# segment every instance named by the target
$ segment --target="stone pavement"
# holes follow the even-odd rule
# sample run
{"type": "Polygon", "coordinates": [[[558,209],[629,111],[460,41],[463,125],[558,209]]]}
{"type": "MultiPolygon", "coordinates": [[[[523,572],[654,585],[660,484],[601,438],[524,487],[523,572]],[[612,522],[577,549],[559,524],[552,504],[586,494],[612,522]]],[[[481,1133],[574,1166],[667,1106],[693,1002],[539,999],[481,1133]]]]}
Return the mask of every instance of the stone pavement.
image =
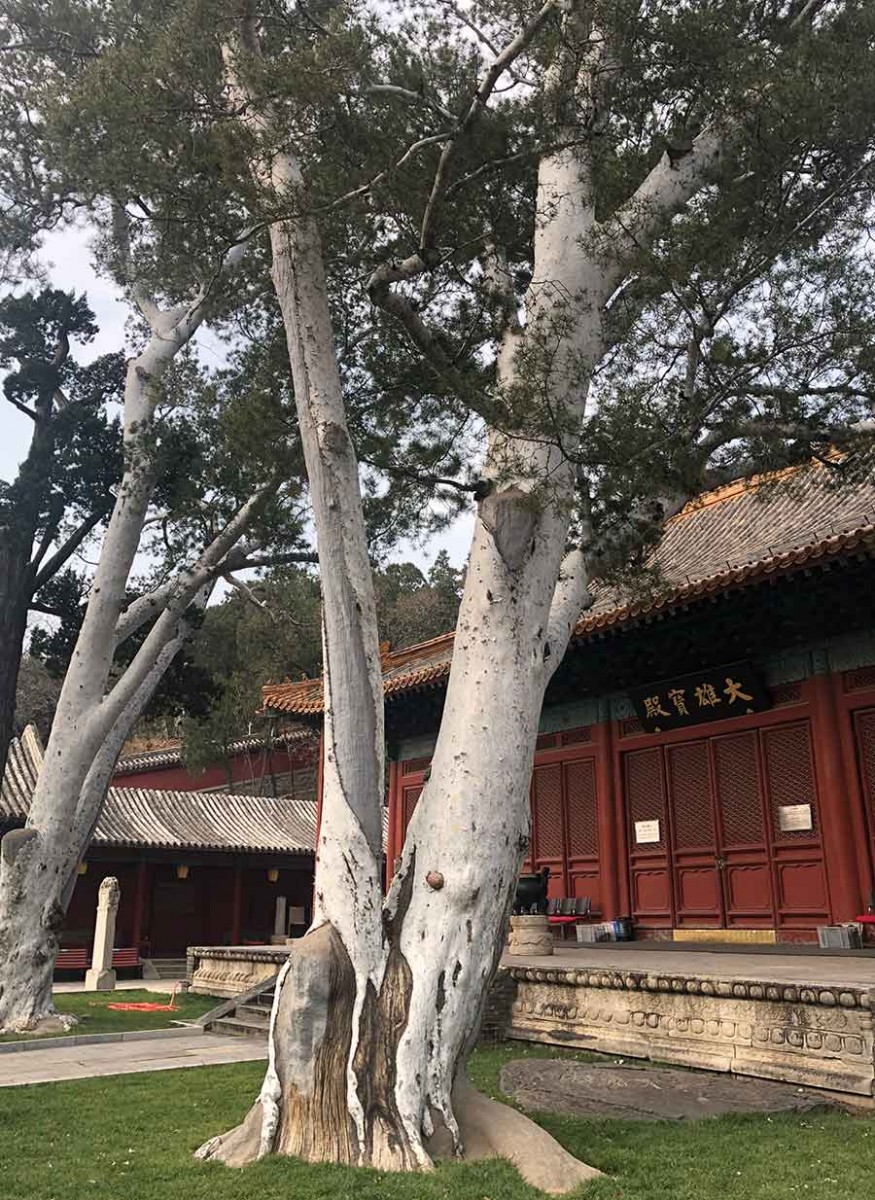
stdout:
{"type": "Polygon", "coordinates": [[[868,956],[787,955],[776,953],[719,952],[703,950],[660,950],[636,949],[634,942],[622,947],[612,944],[581,946],[559,943],[552,957],[509,960],[515,965],[523,964],[594,970],[630,971],[715,979],[760,980],[782,984],[800,983],[809,986],[844,986],[875,989],[875,954],[868,956]]]}
{"type": "Polygon", "coordinates": [[[511,1061],[501,1070],[500,1088],[529,1111],[547,1111],[586,1117],[643,1120],[695,1120],[731,1113],[774,1113],[784,1111],[804,1111],[830,1102],[822,1094],[784,1083],[663,1068],[589,1064],[565,1060],[528,1059],[511,1061]]]}
{"type": "MultiPolygon", "coordinates": [[[[173,987],[173,981],[165,979],[150,980],[145,979],[116,980],[114,991],[129,990],[139,990],[164,994],[170,994],[173,987]]],[[[54,994],[85,992],[84,980],[74,981],[54,982],[52,990],[54,994]]]]}
{"type": "Polygon", "coordinates": [[[0,1087],[193,1067],[264,1059],[267,1055],[266,1044],[254,1039],[218,1037],[199,1032],[183,1035],[171,1031],[171,1037],[154,1036],[144,1040],[116,1041],[75,1046],[53,1047],[49,1041],[38,1049],[0,1055],[0,1087]]]}

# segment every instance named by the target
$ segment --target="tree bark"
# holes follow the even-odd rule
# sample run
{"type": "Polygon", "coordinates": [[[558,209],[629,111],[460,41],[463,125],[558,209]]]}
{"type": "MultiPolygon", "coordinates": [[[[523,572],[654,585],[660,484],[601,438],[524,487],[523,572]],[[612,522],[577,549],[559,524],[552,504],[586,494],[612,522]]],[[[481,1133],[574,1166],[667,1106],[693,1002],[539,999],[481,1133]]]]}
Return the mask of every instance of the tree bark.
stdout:
{"type": "Polygon", "coordinates": [[[144,350],[127,365],[124,409],[125,469],[105,535],[83,623],[61,691],[47,748],[24,830],[11,831],[0,843],[0,1032],[33,1029],[56,1018],[50,993],[59,932],[74,888],[78,866],[89,845],[121,745],[189,632],[187,609],[204,605],[219,565],[244,532],[251,517],[268,494],[268,487],[249,499],[196,562],[179,573],[153,613],[158,618],[129,666],[108,692],[126,590],[156,480],[151,439],[159,382],[171,361],[199,327],[204,315],[203,300],[163,313],[151,301],[142,303],[153,333],[144,350]]]}
{"type": "MultiPolygon", "coordinates": [[[[270,1152],[393,1170],[430,1169],[434,1150],[463,1156],[466,1138],[477,1155],[525,1151],[526,1134],[539,1145],[537,1181],[545,1190],[566,1191],[595,1174],[524,1118],[499,1122],[464,1088],[464,1067],[502,946],[504,925],[526,843],[528,785],[543,690],[565,647],[547,648],[547,633],[570,515],[554,495],[546,505],[536,495],[536,483],[551,473],[559,494],[567,498],[574,476],[558,447],[491,436],[489,473],[505,481],[481,505],[460,616],[445,715],[428,783],[408,834],[402,861],[385,905],[380,890],[383,699],[372,584],[356,461],[346,423],[330,322],[319,232],[314,220],[305,216],[271,226],[274,285],[284,320],[316,528],[323,589],[325,760],[313,927],[296,947],[278,979],[269,1032],[269,1065],[259,1098],[241,1125],[203,1145],[197,1155],[239,1167],[270,1152]]],[[[540,261],[555,282],[544,287],[533,324],[542,336],[563,338],[552,383],[571,413],[582,405],[580,362],[585,321],[569,337],[565,295],[580,292],[580,280],[568,278],[570,233],[540,261]]],[[[291,152],[253,163],[254,179],[290,208],[307,211],[304,180],[291,152]]],[[[271,116],[242,83],[241,50],[227,49],[226,62],[235,105],[255,134],[271,134],[271,116]]],[[[563,204],[571,167],[566,159],[545,165],[544,198],[563,204]]],[[[515,383],[520,339],[513,330],[503,351],[504,385],[515,383]]],[[[259,54],[252,31],[243,25],[245,52],[259,54]]],[[[525,1175],[528,1155],[516,1156],[525,1175]]]]}
{"type": "Polygon", "coordinates": [[[32,594],[33,575],[31,567],[32,539],[28,542],[11,526],[0,526],[0,781],[4,775],[10,742],[14,733],[14,719],[18,676],[27,624],[29,605],[32,594]]]}

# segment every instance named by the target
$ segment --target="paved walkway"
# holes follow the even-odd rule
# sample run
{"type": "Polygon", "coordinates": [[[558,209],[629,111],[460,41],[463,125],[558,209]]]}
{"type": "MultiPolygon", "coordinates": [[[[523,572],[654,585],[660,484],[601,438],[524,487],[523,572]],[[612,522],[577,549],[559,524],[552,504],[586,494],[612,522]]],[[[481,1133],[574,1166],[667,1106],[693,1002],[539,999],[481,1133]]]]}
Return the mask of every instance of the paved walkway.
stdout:
{"type": "Polygon", "coordinates": [[[634,943],[625,948],[605,946],[567,947],[558,946],[553,957],[519,959],[508,956],[506,960],[515,964],[623,971],[642,971],[650,974],[700,976],[716,979],[759,981],[780,983],[875,988],[875,957],[800,955],[682,950],[672,951],[635,950],[634,943]]]}
{"type": "Polygon", "coordinates": [[[0,1055],[0,1087],[185,1068],[264,1059],[267,1055],[267,1045],[256,1039],[223,1037],[196,1032],[190,1035],[132,1041],[118,1041],[77,1046],[53,1047],[49,1041],[38,1049],[0,1055]]]}
{"type": "MultiPolygon", "coordinates": [[[[163,979],[154,980],[140,979],[117,980],[114,990],[118,991],[127,990],[140,990],[165,994],[169,994],[173,989],[174,981],[163,979]]],[[[52,990],[54,994],[83,992],[86,990],[84,980],[74,981],[54,982],[52,990]]]]}

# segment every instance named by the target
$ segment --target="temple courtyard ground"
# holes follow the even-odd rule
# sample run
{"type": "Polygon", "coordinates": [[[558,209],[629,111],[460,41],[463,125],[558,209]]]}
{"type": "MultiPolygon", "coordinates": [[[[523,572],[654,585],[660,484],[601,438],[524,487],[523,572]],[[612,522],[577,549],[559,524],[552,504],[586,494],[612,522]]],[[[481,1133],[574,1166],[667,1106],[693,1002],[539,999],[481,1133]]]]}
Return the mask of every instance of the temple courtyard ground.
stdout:
{"type": "MultiPolygon", "coordinates": [[[[160,1200],[183,1194],[187,1200],[495,1200],[535,1200],[536,1194],[507,1164],[445,1165],[429,1176],[397,1176],[269,1158],[241,1172],[193,1160],[192,1151],[207,1138],[240,1120],[260,1087],[264,1064],[250,1062],[224,1066],[123,1075],[0,1090],[0,1175],[4,1200],[160,1200]]],[[[828,1106],[794,1088],[781,1097],[767,1089],[750,1100],[759,1109],[697,1119],[661,1119],[659,1094],[667,1083],[661,1069],[638,1068],[624,1099],[643,1095],[651,1113],[618,1116],[536,1113],[536,1117],[573,1153],[606,1172],[581,1194],[588,1200],[797,1200],[801,1196],[870,1200],[875,1176],[875,1118],[864,1112],[828,1106]]],[[[606,1097],[617,1098],[616,1077],[628,1064],[580,1053],[509,1044],[477,1050],[470,1071],[478,1088],[504,1098],[503,1084],[528,1103],[534,1098],[519,1085],[553,1088],[560,1095],[569,1082],[582,1094],[585,1079],[604,1068],[606,1097]]],[[[692,1081],[682,1088],[694,1108],[719,1109],[720,1098],[709,1099],[709,1075],[671,1071],[692,1081]]],[[[606,1103],[605,1111],[620,1111],[616,1104],[606,1103]]],[[[555,1095],[545,1102],[562,1108],[555,1095]]]]}
{"type": "Polygon", "coordinates": [[[141,981],[136,981],[139,987],[119,988],[112,992],[86,992],[81,987],[75,991],[56,986],[53,993],[57,1012],[77,1017],[77,1024],[66,1032],[62,1029],[34,1038],[13,1034],[0,1035],[0,1044],[28,1040],[43,1042],[61,1037],[171,1028],[175,1022],[193,1020],[210,1010],[218,1002],[216,997],[178,993],[172,997],[173,1008],[169,1011],[161,1011],[172,1002],[165,983],[159,989],[144,987],[141,981]],[[111,1004],[155,1004],[160,1007],[153,1011],[112,1009],[111,1004]]]}

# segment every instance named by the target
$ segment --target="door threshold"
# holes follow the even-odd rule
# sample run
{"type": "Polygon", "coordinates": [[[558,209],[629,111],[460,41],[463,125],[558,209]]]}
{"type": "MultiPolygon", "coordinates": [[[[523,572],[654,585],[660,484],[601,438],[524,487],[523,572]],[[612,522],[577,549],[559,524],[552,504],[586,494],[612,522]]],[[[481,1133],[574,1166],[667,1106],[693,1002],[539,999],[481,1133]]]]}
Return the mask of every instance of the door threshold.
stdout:
{"type": "Polygon", "coordinates": [[[706,943],[744,945],[758,944],[763,945],[774,945],[778,942],[776,929],[674,928],[672,932],[672,940],[676,942],[689,943],[706,943]]]}

